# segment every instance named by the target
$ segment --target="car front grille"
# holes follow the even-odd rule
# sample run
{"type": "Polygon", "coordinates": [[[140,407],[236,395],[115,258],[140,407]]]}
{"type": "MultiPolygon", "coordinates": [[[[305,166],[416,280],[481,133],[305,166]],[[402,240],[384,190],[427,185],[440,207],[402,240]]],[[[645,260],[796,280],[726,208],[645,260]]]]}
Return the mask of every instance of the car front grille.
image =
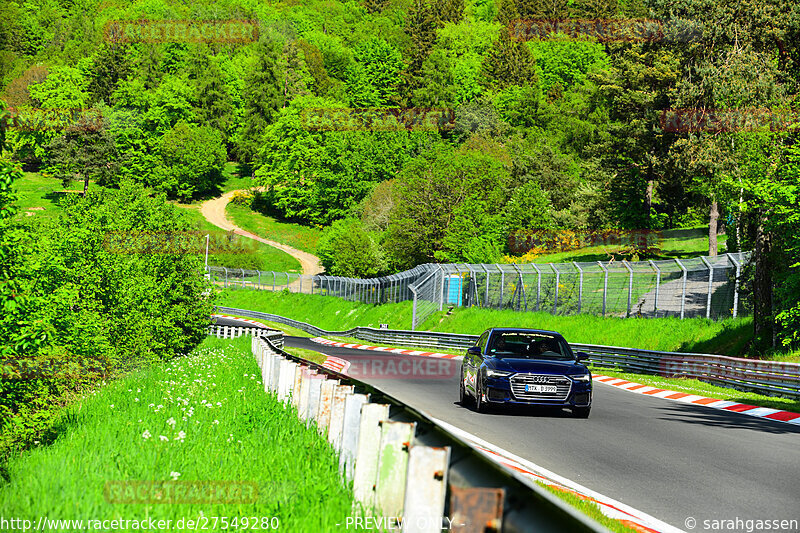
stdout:
{"type": "Polygon", "coordinates": [[[564,401],[569,395],[571,388],[572,382],[569,378],[559,375],[525,374],[516,374],[510,378],[511,389],[514,396],[517,400],[540,401],[545,400],[560,401],[564,401]],[[555,393],[533,392],[525,392],[526,385],[554,385],[558,388],[555,393]]]}

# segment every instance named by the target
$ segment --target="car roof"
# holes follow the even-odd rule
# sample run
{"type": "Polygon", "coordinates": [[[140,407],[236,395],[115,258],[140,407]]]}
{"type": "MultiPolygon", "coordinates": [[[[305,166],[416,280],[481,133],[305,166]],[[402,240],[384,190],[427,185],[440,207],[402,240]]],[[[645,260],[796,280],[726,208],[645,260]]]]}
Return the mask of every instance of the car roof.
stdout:
{"type": "Polygon", "coordinates": [[[489,329],[490,333],[528,333],[543,334],[547,334],[555,336],[562,337],[560,333],[553,331],[549,330],[545,330],[526,328],[505,328],[498,327],[489,329]]]}

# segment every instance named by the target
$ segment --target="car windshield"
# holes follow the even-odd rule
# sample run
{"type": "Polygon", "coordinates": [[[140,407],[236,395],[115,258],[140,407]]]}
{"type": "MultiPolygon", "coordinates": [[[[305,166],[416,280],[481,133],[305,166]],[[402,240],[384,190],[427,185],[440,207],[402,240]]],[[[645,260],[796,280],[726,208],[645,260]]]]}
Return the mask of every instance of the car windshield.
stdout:
{"type": "Polygon", "coordinates": [[[567,343],[562,338],[547,334],[520,332],[496,332],[492,335],[490,348],[487,354],[499,358],[514,358],[556,360],[562,361],[575,359],[567,343]]]}

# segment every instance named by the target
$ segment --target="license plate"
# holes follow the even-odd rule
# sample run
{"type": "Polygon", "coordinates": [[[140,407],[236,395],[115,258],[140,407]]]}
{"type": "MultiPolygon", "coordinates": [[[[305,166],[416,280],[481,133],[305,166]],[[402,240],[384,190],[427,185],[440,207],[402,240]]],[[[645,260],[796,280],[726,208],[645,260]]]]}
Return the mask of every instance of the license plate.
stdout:
{"type": "Polygon", "coordinates": [[[525,386],[525,392],[549,393],[557,393],[557,386],[549,385],[529,384],[525,386]]]}

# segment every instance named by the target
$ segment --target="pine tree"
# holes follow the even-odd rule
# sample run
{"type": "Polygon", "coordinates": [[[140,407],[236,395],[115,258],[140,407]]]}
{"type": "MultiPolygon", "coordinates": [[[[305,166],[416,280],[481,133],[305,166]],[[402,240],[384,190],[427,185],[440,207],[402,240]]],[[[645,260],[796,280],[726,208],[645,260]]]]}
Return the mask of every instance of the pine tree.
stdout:
{"type": "Polygon", "coordinates": [[[210,57],[204,63],[204,68],[199,73],[196,83],[197,107],[196,111],[202,125],[211,127],[219,131],[224,142],[228,144],[233,124],[234,107],[231,96],[226,89],[217,57],[210,57]]]}
{"type": "Polygon", "coordinates": [[[272,40],[265,40],[260,42],[257,49],[258,61],[254,70],[247,79],[243,95],[244,105],[243,125],[238,139],[237,154],[240,162],[246,165],[252,165],[256,158],[262,137],[268,125],[272,123],[277,113],[284,105],[284,80],[279,67],[281,44],[272,40]]]}
{"type": "Polygon", "coordinates": [[[410,100],[414,91],[421,86],[422,68],[425,61],[430,54],[437,38],[436,30],[439,24],[435,6],[428,0],[415,0],[406,17],[406,31],[410,39],[410,46],[405,55],[408,59],[406,69],[403,75],[404,79],[404,93],[406,100],[410,100]]]}

